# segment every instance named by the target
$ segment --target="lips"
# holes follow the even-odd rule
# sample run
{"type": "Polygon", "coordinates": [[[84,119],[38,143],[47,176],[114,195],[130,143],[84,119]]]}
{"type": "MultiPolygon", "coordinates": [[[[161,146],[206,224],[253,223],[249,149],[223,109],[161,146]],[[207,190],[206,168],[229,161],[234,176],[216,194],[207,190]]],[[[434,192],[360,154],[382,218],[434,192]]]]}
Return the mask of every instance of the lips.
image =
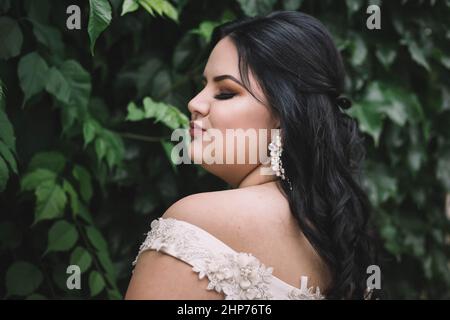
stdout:
{"type": "Polygon", "coordinates": [[[190,123],[190,129],[201,130],[201,131],[205,131],[205,129],[203,129],[203,128],[192,121],[190,123]]]}
{"type": "Polygon", "coordinates": [[[193,136],[198,135],[202,135],[206,130],[192,121],[190,123],[190,135],[193,136]]]}

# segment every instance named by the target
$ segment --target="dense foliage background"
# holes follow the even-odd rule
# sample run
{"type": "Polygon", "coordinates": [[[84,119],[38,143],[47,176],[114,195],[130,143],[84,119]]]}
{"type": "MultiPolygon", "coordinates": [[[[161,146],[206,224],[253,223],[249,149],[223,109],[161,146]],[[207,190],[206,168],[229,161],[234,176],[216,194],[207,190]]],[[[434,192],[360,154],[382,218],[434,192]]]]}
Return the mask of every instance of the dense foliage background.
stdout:
{"type": "Polygon", "coordinates": [[[200,88],[200,76],[207,58],[206,47],[213,27],[222,22],[246,15],[251,16],[279,9],[300,10],[319,18],[333,34],[347,65],[347,93],[355,102],[350,111],[367,135],[368,156],[364,181],[374,207],[374,223],[378,226],[383,245],[382,286],[389,298],[450,298],[449,245],[450,193],[450,32],[447,28],[450,15],[450,1],[370,1],[184,0],[94,0],[77,2],[81,9],[81,30],[66,28],[67,8],[73,1],[29,0],[25,1],[0,0],[0,296],[7,298],[101,298],[122,299],[129,280],[132,262],[150,222],[176,200],[190,193],[229,188],[197,166],[174,166],[169,159],[171,129],[187,126],[187,103],[200,88]],[[83,273],[81,290],[67,290],[66,269],[69,264],[79,264],[83,273]],[[381,6],[381,30],[366,29],[366,8],[370,3],[381,6]]]}

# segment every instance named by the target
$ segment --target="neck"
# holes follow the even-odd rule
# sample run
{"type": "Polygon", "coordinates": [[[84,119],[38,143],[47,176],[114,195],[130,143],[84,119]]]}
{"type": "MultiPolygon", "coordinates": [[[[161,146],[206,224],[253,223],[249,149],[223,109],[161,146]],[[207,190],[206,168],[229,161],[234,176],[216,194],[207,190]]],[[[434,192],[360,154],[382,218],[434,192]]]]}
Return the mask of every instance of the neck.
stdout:
{"type": "Polygon", "coordinates": [[[260,164],[246,175],[237,186],[237,188],[243,188],[251,186],[259,185],[277,180],[277,176],[275,175],[267,175],[261,174],[261,169],[265,167],[268,169],[271,167],[267,165],[260,164]]]}

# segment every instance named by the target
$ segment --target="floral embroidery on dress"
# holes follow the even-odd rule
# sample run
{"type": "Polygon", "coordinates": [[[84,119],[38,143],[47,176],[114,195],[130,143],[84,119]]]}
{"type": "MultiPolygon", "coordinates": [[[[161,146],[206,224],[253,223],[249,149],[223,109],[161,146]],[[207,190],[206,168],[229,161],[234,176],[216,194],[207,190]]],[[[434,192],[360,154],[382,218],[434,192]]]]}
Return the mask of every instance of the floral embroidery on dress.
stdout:
{"type": "Polygon", "coordinates": [[[225,254],[216,256],[215,259],[210,259],[206,264],[206,268],[194,266],[193,271],[198,272],[200,280],[206,275],[210,281],[207,288],[209,290],[215,290],[224,293],[226,300],[234,300],[238,299],[243,300],[266,300],[271,298],[268,285],[271,277],[273,268],[267,268],[256,258],[250,254],[244,253],[236,253],[232,254],[225,254]]]}
{"type": "MultiPolygon", "coordinates": [[[[205,244],[206,239],[201,237],[201,231],[194,226],[173,218],[160,218],[151,221],[151,229],[147,234],[132,265],[136,264],[139,256],[144,250],[152,249],[170,254],[190,264],[194,272],[198,273],[199,279],[208,278],[209,282],[206,289],[224,293],[225,300],[265,300],[274,298],[270,291],[273,278],[273,267],[267,267],[251,254],[232,250],[213,250],[205,244]]],[[[306,290],[296,288],[286,284],[289,288],[284,299],[323,299],[318,288],[313,294],[312,287],[306,290]]],[[[208,237],[214,237],[207,232],[208,237]]]]}
{"type": "Polygon", "coordinates": [[[311,287],[306,290],[304,290],[297,288],[292,289],[288,294],[288,298],[291,300],[306,300],[304,299],[321,300],[325,298],[321,295],[319,287],[316,287],[315,293],[313,287],[311,287]]]}

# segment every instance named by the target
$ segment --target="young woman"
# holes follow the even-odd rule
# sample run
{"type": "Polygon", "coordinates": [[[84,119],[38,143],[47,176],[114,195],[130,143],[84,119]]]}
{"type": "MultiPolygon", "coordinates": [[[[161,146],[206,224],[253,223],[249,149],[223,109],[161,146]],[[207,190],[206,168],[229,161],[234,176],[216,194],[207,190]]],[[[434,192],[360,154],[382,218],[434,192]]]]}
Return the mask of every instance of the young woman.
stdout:
{"type": "MultiPolygon", "coordinates": [[[[328,31],[318,20],[306,14],[292,11],[277,11],[266,16],[237,20],[217,27],[213,33],[210,55],[204,70],[204,88],[189,103],[193,129],[189,157],[200,161],[205,169],[229,183],[232,189],[191,195],[175,202],[160,219],[152,221],[151,230],[139,251],[126,299],[321,299],[364,298],[366,293],[366,268],[372,264],[371,245],[367,232],[369,209],[368,199],[358,182],[360,164],[364,154],[364,148],[355,121],[342,111],[352,104],[343,96],[344,70],[341,57],[328,31]],[[257,138],[270,137],[271,162],[220,163],[205,161],[205,153],[198,152],[214,142],[203,137],[214,130],[224,135],[228,129],[257,129],[257,138]],[[279,129],[277,136],[258,129],[279,129]],[[264,169],[271,169],[273,174],[263,174],[264,169]]],[[[225,146],[220,156],[224,158],[230,153],[241,150],[239,146],[225,146]]],[[[244,146],[245,156],[262,150],[258,147],[244,146]]]]}

